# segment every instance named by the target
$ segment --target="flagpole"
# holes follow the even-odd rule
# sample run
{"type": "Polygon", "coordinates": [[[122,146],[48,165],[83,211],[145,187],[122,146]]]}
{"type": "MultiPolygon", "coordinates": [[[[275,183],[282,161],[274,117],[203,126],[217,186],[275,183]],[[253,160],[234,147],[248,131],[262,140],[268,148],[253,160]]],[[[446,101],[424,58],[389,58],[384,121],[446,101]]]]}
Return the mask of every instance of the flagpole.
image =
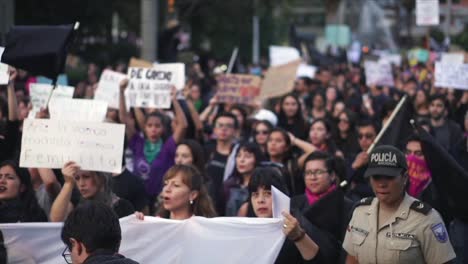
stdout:
{"type": "Polygon", "coordinates": [[[403,98],[401,99],[392,113],[388,120],[384,125],[377,136],[372,144],[367,151],[367,154],[369,154],[380,140],[383,135],[394,119],[396,115],[400,110],[404,103],[407,99],[408,95],[405,94],[403,98]]]}

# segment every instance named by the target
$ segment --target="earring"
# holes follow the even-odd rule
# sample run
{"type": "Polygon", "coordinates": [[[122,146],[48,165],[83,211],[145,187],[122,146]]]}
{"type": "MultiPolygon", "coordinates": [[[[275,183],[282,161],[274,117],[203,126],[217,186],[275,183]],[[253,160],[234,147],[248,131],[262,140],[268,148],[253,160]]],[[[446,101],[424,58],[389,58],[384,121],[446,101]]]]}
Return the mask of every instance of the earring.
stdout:
{"type": "Polygon", "coordinates": [[[189,201],[190,205],[193,205],[193,200],[191,200],[189,201]]]}

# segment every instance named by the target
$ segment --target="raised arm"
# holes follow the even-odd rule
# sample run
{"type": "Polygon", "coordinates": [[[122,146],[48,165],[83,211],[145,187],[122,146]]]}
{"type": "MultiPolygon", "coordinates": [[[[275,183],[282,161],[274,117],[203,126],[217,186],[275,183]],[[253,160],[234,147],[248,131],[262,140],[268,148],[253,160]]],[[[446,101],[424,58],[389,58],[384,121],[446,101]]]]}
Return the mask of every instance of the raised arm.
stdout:
{"type": "Polygon", "coordinates": [[[15,68],[11,67],[9,69],[9,81],[7,89],[8,103],[8,120],[10,121],[14,121],[18,120],[19,116],[18,109],[18,105],[16,96],[15,91],[14,83],[17,75],[17,72],[15,68]]]}
{"type": "Polygon", "coordinates": [[[186,130],[188,126],[187,120],[185,115],[177,99],[175,87],[174,87],[172,92],[171,94],[173,107],[174,109],[175,115],[176,121],[177,119],[176,126],[173,132],[173,137],[175,142],[178,143],[183,139],[186,130]]]}
{"type": "Polygon", "coordinates": [[[131,139],[136,132],[134,125],[130,121],[129,115],[127,110],[125,98],[125,90],[128,84],[128,79],[125,79],[120,82],[119,97],[119,118],[124,125],[125,123],[125,128],[127,139],[131,139]]]}
{"type": "Polygon", "coordinates": [[[58,195],[61,190],[61,186],[57,179],[55,174],[52,169],[46,168],[38,168],[38,172],[46,189],[46,190],[50,197],[54,198],[58,195]]]}
{"type": "Polygon", "coordinates": [[[209,104],[201,114],[200,117],[201,122],[209,122],[210,116],[217,113],[217,97],[216,95],[210,100],[209,104]]]}
{"type": "Polygon", "coordinates": [[[79,171],[79,167],[76,163],[72,162],[67,162],[62,170],[62,173],[64,177],[65,182],[60,192],[55,200],[52,205],[50,213],[50,222],[60,222],[64,221],[73,208],[73,206],[70,201],[72,193],[75,183],[74,175],[79,171]]]}
{"type": "Polygon", "coordinates": [[[300,139],[294,136],[293,134],[289,133],[290,138],[291,140],[291,144],[299,148],[303,151],[303,153],[298,159],[298,164],[299,168],[302,168],[306,159],[308,155],[317,150],[317,148],[310,143],[306,141],[300,139]]]}

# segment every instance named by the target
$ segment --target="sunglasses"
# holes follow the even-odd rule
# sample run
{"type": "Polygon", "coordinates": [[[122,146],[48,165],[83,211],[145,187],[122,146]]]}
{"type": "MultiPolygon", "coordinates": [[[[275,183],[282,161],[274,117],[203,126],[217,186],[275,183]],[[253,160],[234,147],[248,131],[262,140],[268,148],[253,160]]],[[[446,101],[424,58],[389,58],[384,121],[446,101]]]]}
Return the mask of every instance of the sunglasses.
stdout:
{"type": "Polygon", "coordinates": [[[360,134],[359,133],[358,138],[361,139],[365,137],[367,139],[372,139],[376,136],[373,134],[368,133],[364,134],[360,134]]]}
{"type": "Polygon", "coordinates": [[[267,130],[257,130],[253,132],[255,133],[253,134],[257,135],[261,134],[263,135],[267,135],[271,132],[267,130]]]}

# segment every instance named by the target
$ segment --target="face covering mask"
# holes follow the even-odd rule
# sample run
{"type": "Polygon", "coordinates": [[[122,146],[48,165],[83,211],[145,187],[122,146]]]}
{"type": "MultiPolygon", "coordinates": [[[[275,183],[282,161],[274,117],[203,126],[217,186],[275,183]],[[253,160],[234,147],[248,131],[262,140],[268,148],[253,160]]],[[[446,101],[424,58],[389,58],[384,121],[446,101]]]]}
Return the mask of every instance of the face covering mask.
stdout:
{"type": "Polygon", "coordinates": [[[421,158],[414,155],[408,155],[407,158],[408,169],[409,179],[409,186],[408,193],[412,196],[418,198],[422,193],[432,181],[431,173],[429,169],[425,160],[421,158]]]}

